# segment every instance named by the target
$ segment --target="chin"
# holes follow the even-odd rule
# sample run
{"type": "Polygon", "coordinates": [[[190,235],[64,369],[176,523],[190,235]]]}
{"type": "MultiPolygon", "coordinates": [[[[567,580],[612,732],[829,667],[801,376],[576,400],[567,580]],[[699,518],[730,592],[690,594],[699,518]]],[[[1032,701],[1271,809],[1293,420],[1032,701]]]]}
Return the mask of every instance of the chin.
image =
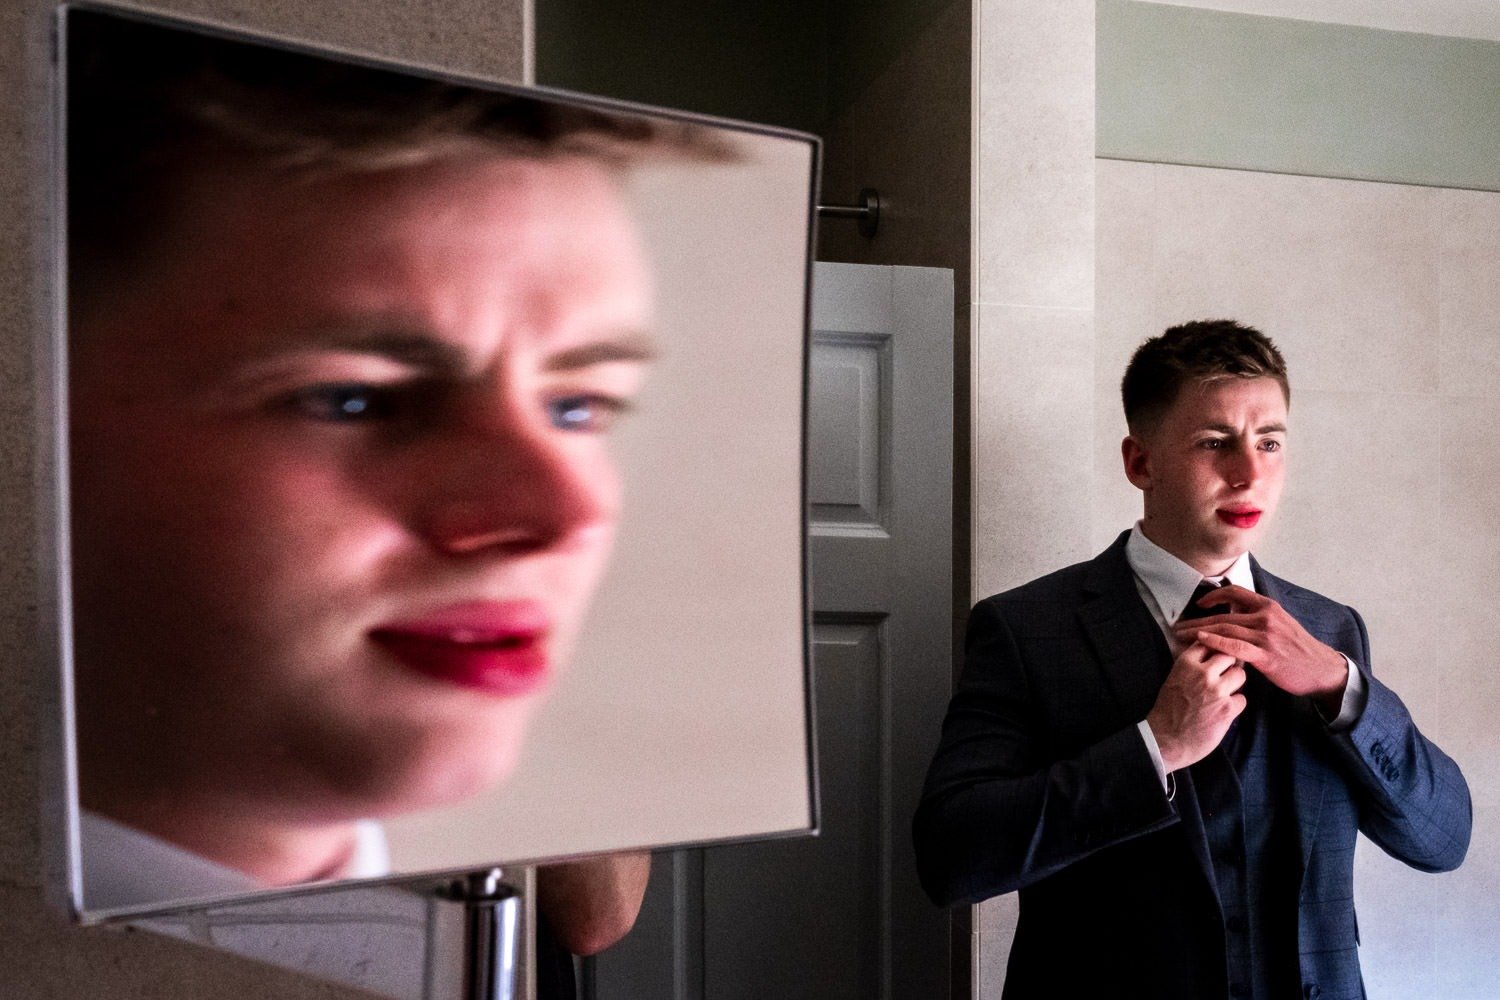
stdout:
{"type": "Polygon", "coordinates": [[[1251,547],[1242,533],[1226,534],[1221,531],[1215,531],[1200,539],[1196,548],[1197,555],[1192,559],[1184,560],[1199,566],[1210,565],[1216,567],[1221,565],[1226,567],[1251,547]]]}
{"type": "Polygon", "coordinates": [[[415,812],[453,806],[500,788],[513,774],[521,758],[527,727],[523,721],[513,719],[509,726],[450,726],[418,732],[395,733],[387,730],[379,743],[364,742],[364,746],[322,769],[329,804],[340,803],[334,810],[344,819],[389,818],[415,812]]]}
{"type": "Polygon", "coordinates": [[[1219,540],[1207,549],[1213,553],[1215,561],[1232,562],[1251,548],[1250,540],[1243,537],[1233,537],[1219,540]]]}
{"type": "Polygon", "coordinates": [[[386,789],[382,807],[372,815],[389,816],[424,810],[455,806],[501,787],[513,774],[520,757],[520,747],[517,743],[503,747],[487,746],[463,756],[419,763],[400,775],[392,775],[392,781],[386,789]]]}

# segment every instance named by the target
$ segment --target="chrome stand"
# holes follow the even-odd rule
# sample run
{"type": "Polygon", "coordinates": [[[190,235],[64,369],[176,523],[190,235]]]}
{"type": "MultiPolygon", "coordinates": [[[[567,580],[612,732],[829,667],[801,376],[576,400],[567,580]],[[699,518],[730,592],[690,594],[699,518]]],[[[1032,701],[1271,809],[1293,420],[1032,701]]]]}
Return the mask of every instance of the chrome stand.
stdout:
{"type": "Polygon", "coordinates": [[[502,882],[500,869],[494,868],[484,872],[474,873],[452,883],[440,892],[441,897],[464,904],[464,951],[463,1000],[517,1000],[518,945],[520,922],[520,897],[512,887],[502,882]]]}

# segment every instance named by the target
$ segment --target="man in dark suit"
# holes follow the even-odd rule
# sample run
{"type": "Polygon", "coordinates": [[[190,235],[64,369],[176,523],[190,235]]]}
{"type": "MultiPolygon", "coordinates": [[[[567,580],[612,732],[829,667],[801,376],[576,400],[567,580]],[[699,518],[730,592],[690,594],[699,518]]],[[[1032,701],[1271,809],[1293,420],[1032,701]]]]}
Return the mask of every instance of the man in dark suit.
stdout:
{"type": "Polygon", "coordinates": [[[1351,884],[1355,838],[1362,831],[1389,854],[1422,871],[1452,870],[1466,854],[1472,818],[1468,788],[1456,764],[1419,732],[1398,697],[1372,675],[1367,633],[1357,611],[1266,573],[1249,554],[1275,512],[1283,483],[1289,391],[1283,358],[1264,334],[1226,320],[1174,327],[1137,349],[1122,385],[1129,434],[1122,447],[1126,475],[1144,496],[1144,518],[1099,556],[978,603],[968,623],[965,663],[913,827],[924,888],[941,905],[967,904],[1019,889],[1020,915],[1003,994],[1005,998],[1363,998],[1351,884]]]}

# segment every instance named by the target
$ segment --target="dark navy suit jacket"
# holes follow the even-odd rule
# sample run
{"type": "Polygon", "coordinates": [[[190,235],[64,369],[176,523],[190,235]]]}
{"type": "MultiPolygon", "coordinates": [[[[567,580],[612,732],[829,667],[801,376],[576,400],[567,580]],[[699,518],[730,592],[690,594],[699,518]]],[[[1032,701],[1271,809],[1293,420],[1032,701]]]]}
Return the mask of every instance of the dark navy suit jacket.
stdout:
{"type": "MultiPolygon", "coordinates": [[[[1020,890],[1020,915],[1004,992],[1005,998],[1068,997],[1202,1000],[1227,995],[1224,931],[1206,838],[1189,774],[1177,772],[1178,796],[1169,803],[1137,728],[1153,704],[1170,663],[1166,641],[1139,595],[1125,555],[1126,532],[1100,556],[978,603],[969,617],[964,671],[950,705],[914,824],[918,869],[925,889],[939,905],[969,903],[1020,890]]],[[[1366,628],[1355,610],[1274,577],[1253,564],[1257,590],[1279,603],[1315,637],[1347,655],[1364,672],[1369,700],[1354,727],[1333,734],[1310,703],[1270,687],[1268,696],[1285,700],[1276,714],[1291,731],[1291,783],[1301,863],[1297,932],[1303,996],[1331,1000],[1363,998],[1352,887],[1355,839],[1360,830],[1392,856],[1425,871],[1456,868],[1467,850],[1471,824],[1470,793],[1457,765],[1419,732],[1398,697],[1372,676],[1366,628]]]]}

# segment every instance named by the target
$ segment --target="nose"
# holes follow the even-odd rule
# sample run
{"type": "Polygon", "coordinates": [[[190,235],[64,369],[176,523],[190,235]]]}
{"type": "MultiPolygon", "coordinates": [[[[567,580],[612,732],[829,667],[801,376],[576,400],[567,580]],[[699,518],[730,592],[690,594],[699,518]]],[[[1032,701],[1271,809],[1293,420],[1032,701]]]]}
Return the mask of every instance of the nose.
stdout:
{"type": "Polygon", "coordinates": [[[432,453],[419,465],[426,480],[421,487],[424,498],[416,515],[417,528],[433,547],[452,555],[494,551],[515,555],[585,546],[608,538],[617,515],[619,486],[616,472],[600,441],[574,432],[561,431],[514,414],[472,422],[456,428],[441,441],[426,441],[432,453]]]}
{"type": "Polygon", "coordinates": [[[1225,470],[1225,474],[1231,486],[1238,488],[1246,488],[1255,484],[1259,476],[1259,464],[1262,453],[1252,445],[1230,448],[1225,470]]]}

